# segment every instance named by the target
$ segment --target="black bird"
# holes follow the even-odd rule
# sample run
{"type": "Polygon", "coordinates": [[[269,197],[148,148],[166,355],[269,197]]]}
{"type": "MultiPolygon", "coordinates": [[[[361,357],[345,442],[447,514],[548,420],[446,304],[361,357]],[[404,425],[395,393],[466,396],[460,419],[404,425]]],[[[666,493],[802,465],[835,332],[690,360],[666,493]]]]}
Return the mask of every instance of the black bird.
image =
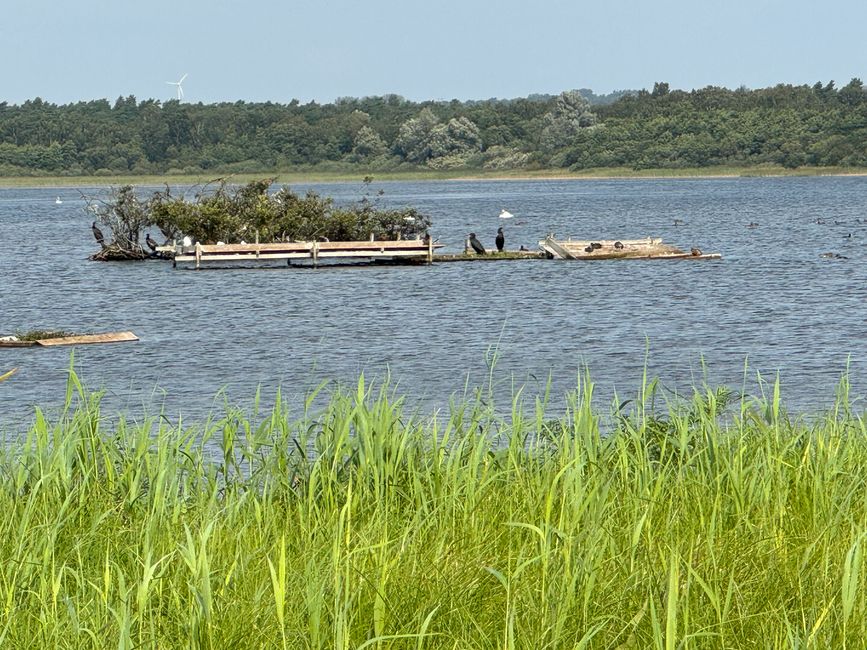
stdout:
{"type": "Polygon", "coordinates": [[[591,242],[590,246],[595,250],[601,249],[602,248],[602,244],[597,242],[591,242]]]}
{"type": "Polygon", "coordinates": [[[469,239],[470,245],[476,253],[482,255],[486,254],[486,250],[481,243],[476,237],[475,233],[469,233],[469,239]]]}
{"type": "Polygon", "coordinates": [[[105,246],[105,242],[103,233],[97,226],[95,220],[92,224],[92,231],[95,238],[98,244],[103,247],[105,246]]]}
{"type": "Polygon", "coordinates": [[[588,253],[592,253],[595,250],[592,245],[588,245],[590,246],[585,247],[584,251],[588,253]]]}
{"type": "Polygon", "coordinates": [[[498,252],[503,252],[505,240],[502,227],[499,227],[497,233],[496,239],[495,241],[498,252]]]}
{"type": "Polygon", "coordinates": [[[148,232],[146,235],[145,243],[152,252],[156,253],[157,246],[157,242],[152,238],[148,232]]]}
{"type": "Polygon", "coordinates": [[[620,250],[624,248],[624,244],[623,243],[619,241],[615,241],[614,246],[615,249],[620,250]]]}

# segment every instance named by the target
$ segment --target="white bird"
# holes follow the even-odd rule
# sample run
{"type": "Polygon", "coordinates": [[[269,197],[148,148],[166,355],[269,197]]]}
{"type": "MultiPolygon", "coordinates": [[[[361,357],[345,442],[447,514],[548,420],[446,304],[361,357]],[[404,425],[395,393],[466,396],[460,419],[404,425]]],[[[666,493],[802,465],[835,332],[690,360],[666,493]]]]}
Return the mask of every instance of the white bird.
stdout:
{"type": "Polygon", "coordinates": [[[505,219],[512,218],[514,215],[508,211],[504,209],[502,209],[499,215],[500,218],[505,219]]]}
{"type": "Polygon", "coordinates": [[[55,204],[62,204],[62,201],[60,197],[58,196],[55,201],[55,204]]]}
{"type": "Polygon", "coordinates": [[[188,247],[192,246],[192,241],[190,237],[186,235],[183,239],[183,245],[184,247],[188,247]]]}

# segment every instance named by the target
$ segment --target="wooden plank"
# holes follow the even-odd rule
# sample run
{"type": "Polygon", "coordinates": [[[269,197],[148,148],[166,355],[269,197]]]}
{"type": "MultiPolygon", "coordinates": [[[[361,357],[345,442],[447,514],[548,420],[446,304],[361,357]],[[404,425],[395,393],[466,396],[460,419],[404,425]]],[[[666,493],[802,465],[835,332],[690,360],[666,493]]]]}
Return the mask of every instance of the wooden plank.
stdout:
{"type": "Polygon", "coordinates": [[[7,341],[0,341],[0,347],[12,348],[31,347],[37,345],[36,341],[5,340],[7,341]]]}
{"type": "Polygon", "coordinates": [[[77,345],[82,344],[88,344],[118,342],[135,341],[140,339],[131,331],[119,332],[62,337],[36,340],[36,343],[41,346],[77,345]]]}
{"type": "Polygon", "coordinates": [[[555,257],[563,259],[575,259],[573,252],[556,240],[548,236],[543,242],[540,242],[545,249],[552,253],[555,257]]]}
{"type": "Polygon", "coordinates": [[[312,243],[308,242],[293,242],[289,243],[249,244],[204,245],[200,247],[203,254],[225,254],[244,253],[267,252],[309,252],[312,248],[312,243]]]}
{"type": "Polygon", "coordinates": [[[236,253],[224,255],[204,254],[199,258],[189,255],[180,255],[175,257],[175,262],[193,262],[197,260],[204,262],[211,262],[215,261],[226,262],[236,262],[260,259],[311,259],[310,253],[263,253],[257,256],[254,252],[249,253],[236,253]]]}

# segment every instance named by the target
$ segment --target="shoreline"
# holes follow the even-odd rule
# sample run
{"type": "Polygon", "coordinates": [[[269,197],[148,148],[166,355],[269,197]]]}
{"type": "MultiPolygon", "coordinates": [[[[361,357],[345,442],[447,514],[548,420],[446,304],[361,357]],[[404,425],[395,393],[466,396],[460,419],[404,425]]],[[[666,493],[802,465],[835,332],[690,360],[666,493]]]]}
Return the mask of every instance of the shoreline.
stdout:
{"type": "Polygon", "coordinates": [[[726,167],[716,169],[707,168],[630,170],[617,168],[610,168],[572,172],[548,169],[535,171],[522,170],[512,173],[504,172],[490,173],[485,171],[448,173],[436,171],[384,172],[380,174],[366,170],[347,172],[308,171],[304,172],[269,172],[245,174],[181,175],[50,176],[0,177],[0,188],[40,189],[45,188],[67,189],[85,186],[101,186],[132,185],[139,186],[162,185],[204,185],[222,178],[233,179],[240,183],[274,176],[276,184],[362,182],[365,177],[371,176],[374,182],[412,181],[416,182],[439,181],[471,182],[476,181],[497,181],[614,180],[648,180],[693,179],[706,180],[740,178],[814,177],[826,176],[841,177],[867,177],[867,168],[842,168],[838,167],[786,169],[781,167],[726,167]]]}

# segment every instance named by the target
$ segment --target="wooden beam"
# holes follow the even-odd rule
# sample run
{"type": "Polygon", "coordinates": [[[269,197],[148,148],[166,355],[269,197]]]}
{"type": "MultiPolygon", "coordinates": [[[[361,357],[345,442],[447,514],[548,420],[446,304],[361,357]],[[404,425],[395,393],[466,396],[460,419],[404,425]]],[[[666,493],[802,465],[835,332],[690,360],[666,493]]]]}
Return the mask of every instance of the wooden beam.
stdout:
{"type": "Polygon", "coordinates": [[[52,346],[69,345],[90,344],[116,342],[136,341],[140,339],[131,331],[119,332],[61,337],[36,340],[36,344],[48,347],[52,346]]]}

